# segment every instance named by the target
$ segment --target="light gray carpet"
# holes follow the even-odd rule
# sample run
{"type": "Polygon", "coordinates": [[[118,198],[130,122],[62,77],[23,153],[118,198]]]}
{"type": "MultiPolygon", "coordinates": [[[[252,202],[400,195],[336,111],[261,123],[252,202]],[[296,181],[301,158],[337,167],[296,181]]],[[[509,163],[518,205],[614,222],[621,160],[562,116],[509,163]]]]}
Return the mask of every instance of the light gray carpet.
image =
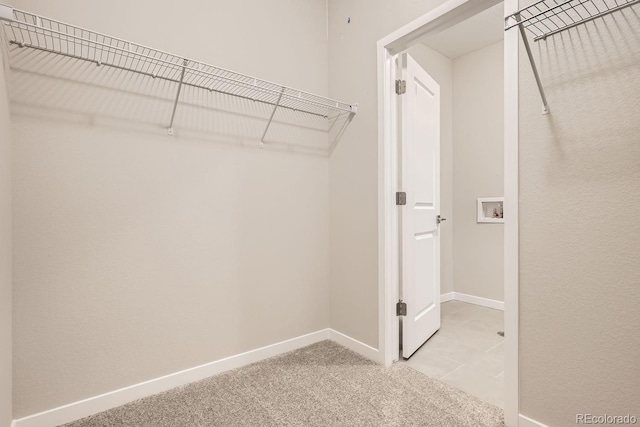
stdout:
{"type": "Polygon", "coordinates": [[[151,427],[208,426],[230,427],[235,426],[382,426],[417,426],[460,427],[503,426],[503,411],[447,385],[427,377],[405,366],[397,364],[390,368],[378,365],[331,341],[324,341],[301,349],[134,402],[66,425],[70,427],[145,426],[151,427]]]}

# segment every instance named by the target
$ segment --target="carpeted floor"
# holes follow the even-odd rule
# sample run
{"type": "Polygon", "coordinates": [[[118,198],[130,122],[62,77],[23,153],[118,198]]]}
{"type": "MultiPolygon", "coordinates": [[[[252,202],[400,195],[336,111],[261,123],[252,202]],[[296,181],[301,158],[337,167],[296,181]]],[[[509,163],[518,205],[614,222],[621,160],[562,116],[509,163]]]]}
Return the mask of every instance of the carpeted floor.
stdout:
{"type": "Polygon", "coordinates": [[[245,426],[359,426],[402,427],[415,426],[460,427],[503,426],[503,411],[463,392],[399,364],[389,368],[376,364],[331,341],[324,341],[301,349],[115,408],[66,425],[72,427],[142,426],[146,427],[245,426]]]}

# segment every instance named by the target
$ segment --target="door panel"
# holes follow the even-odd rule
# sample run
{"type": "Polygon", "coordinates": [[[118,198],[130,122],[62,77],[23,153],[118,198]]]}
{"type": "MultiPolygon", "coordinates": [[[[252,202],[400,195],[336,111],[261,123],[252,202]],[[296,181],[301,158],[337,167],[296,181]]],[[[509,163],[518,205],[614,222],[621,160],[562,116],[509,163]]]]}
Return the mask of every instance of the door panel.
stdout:
{"type": "Polygon", "coordinates": [[[407,53],[401,57],[403,79],[406,83],[406,93],[402,95],[400,105],[400,175],[399,180],[402,191],[406,192],[406,205],[401,207],[400,222],[401,256],[400,263],[401,279],[400,294],[407,306],[407,314],[403,319],[403,357],[408,358],[429,338],[440,328],[440,243],[437,217],[440,213],[439,153],[440,145],[440,87],[407,53]]]}

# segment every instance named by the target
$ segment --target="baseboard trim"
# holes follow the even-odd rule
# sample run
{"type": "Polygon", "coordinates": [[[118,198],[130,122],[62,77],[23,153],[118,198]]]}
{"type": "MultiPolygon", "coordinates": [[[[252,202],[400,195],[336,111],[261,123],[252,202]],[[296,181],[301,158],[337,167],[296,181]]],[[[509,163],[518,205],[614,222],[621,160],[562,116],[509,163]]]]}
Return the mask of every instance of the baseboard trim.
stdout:
{"type": "Polygon", "coordinates": [[[441,294],[440,299],[441,297],[440,302],[443,303],[451,301],[455,299],[455,292],[447,292],[449,293],[441,294]]]}
{"type": "Polygon", "coordinates": [[[524,415],[523,414],[519,414],[519,427],[548,427],[548,426],[524,415]]]}
{"type": "Polygon", "coordinates": [[[11,427],[53,427],[68,423],[133,401],[218,374],[233,369],[319,342],[327,339],[331,339],[363,355],[362,351],[370,351],[375,349],[328,328],[246,352],[161,377],[123,388],[19,419],[14,420],[11,427]]]}
{"type": "Polygon", "coordinates": [[[333,329],[329,329],[329,339],[336,342],[341,345],[365,357],[376,362],[382,363],[380,359],[380,354],[379,350],[372,347],[355,339],[333,329]]]}
{"type": "Polygon", "coordinates": [[[130,402],[215,375],[223,372],[250,364],[325,340],[329,339],[373,361],[380,362],[380,354],[379,350],[335,330],[329,328],[287,340],[171,374],[72,403],[12,421],[11,427],[53,427],[75,421],[88,416],[120,406],[130,402]]]}
{"type": "Polygon", "coordinates": [[[504,311],[504,302],[480,297],[461,293],[457,292],[451,292],[454,294],[452,299],[455,300],[482,306],[490,308],[504,311]]]}

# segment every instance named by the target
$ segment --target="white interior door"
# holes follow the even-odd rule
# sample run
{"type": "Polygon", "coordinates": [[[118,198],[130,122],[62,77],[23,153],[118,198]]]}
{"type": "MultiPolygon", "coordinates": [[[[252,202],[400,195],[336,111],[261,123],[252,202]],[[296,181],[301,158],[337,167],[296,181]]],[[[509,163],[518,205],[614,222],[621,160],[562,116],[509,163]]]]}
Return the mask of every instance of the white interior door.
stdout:
{"type": "Polygon", "coordinates": [[[399,108],[400,126],[400,174],[399,178],[400,190],[406,193],[406,206],[401,206],[400,223],[400,297],[406,304],[406,315],[402,320],[402,352],[404,359],[409,357],[440,328],[440,247],[439,230],[440,196],[440,86],[407,53],[400,58],[402,80],[406,81],[406,92],[400,96],[399,108]]]}

